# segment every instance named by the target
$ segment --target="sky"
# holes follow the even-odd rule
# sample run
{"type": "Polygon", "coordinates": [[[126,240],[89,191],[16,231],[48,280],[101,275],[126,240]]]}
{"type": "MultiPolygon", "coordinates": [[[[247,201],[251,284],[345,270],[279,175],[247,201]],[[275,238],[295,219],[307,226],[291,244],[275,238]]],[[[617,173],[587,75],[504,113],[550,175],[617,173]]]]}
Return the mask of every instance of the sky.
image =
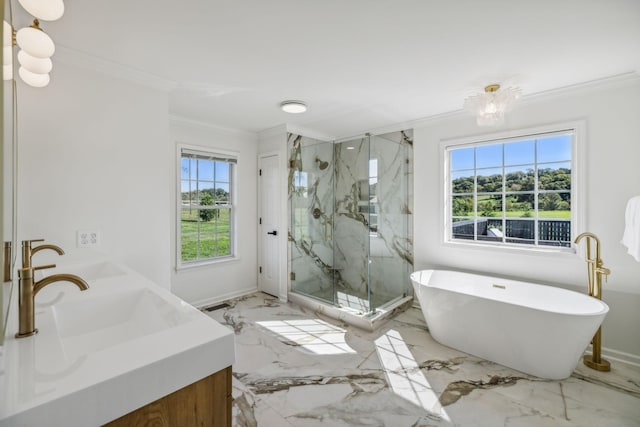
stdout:
{"type": "MultiPolygon", "coordinates": [[[[558,168],[562,167],[571,169],[572,135],[566,134],[527,139],[521,141],[483,145],[475,147],[463,148],[455,148],[450,151],[450,167],[452,171],[468,170],[459,176],[469,176],[469,170],[474,168],[474,151],[475,153],[476,168],[498,168],[496,173],[501,173],[503,152],[504,149],[504,166],[510,171],[532,169],[537,157],[537,162],[540,167],[558,168]]],[[[457,177],[452,175],[453,180],[457,177]]]]}

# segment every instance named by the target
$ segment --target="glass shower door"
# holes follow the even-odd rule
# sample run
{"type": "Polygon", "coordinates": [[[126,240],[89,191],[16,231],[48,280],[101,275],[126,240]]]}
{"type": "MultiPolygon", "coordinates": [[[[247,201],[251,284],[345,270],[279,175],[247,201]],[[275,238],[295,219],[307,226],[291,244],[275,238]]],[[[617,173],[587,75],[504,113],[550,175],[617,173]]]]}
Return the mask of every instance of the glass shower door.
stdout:
{"type": "Polygon", "coordinates": [[[292,291],[335,304],[333,245],[333,221],[334,201],[333,192],[334,180],[333,143],[320,141],[291,134],[289,145],[290,153],[289,165],[290,233],[289,237],[290,255],[290,278],[292,291]]]}
{"type": "Polygon", "coordinates": [[[371,312],[371,290],[369,282],[369,238],[371,225],[369,172],[370,164],[370,149],[369,136],[363,137],[335,144],[335,190],[334,253],[336,302],[340,307],[360,315],[371,312]]]}

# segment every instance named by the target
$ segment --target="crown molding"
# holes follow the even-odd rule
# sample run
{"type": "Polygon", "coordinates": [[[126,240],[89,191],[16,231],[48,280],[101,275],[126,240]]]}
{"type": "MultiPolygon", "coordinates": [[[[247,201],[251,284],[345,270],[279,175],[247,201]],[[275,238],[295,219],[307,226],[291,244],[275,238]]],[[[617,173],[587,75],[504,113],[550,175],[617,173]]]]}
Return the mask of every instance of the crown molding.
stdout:
{"type": "Polygon", "coordinates": [[[254,140],[257,140],[259,133],[221,126],[216,124],[205,122],[181,116],[170,114],[169,117],[169,121],[171,125],[194,127],[206,130],[211,130],[230,135],[240,136],[250,138],[254,140]]]}
{"type": "MultiPolygon", "coordinates": [[[[630,72],[584,82],[558,88],[525,95],[518,101],[518,104],[524,105],[542,102],[546,102],[558,98],[580,94],[587,92],[604,90],[633,85],[640,84],[640,73],[634,71],[630,72]]],[[[462,109],[451,111],[409,121],[402,122],[387,126],[363,131],[361,134],[368,132],[374,135],[378,135],[413,128],[430,126],[441,122],[459,118],[468,117],[469,113],[462,109]]],[[[337,140],[345,140],[352,136],[343,136],[335,138],[337,140]]]]}
{"type": "Polygon", "coordinates": [[[62,45],[56,45],[55,60],[68,65],[93,71],[115,78],[124,80],[162,91],[169,92],[178,86],[177,82],[145,71],[139,70],[123,64],[105,59],[62,45]]]}

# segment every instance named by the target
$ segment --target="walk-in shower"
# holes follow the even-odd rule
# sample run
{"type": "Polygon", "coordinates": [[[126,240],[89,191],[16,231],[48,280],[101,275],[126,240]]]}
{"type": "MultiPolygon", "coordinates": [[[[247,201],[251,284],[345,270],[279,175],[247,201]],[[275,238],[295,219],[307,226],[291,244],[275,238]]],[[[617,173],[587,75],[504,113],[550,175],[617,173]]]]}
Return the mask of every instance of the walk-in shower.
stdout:
{"type": "Polygon", "coordinates": [[[412,130],[407,130],[383,135],[367,136],[343,142],[326,142],[294,134],[288,134],[289,166],[288,188],[290,215],[289,244],[289,274],[291,297],[303,296],[357,316],[371,317],[380,312],[388,312],[409,299],[412,290],[409,275],[413,271],[412,227],[412,130]]]}

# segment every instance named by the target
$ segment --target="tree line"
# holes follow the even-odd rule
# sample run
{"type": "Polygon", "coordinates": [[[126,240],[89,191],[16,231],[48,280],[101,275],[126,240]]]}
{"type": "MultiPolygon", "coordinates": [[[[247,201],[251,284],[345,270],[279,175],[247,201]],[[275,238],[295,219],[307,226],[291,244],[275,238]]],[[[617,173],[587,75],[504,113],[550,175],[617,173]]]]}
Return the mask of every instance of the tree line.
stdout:
{"type": "MultiPolygon", "coordinates": [[[[538,191],[550,190],[561,191],[557,193],[543,193],[539,195],[539,209],[549,211],[570,210],[571,170],[567,168],[543,168],[538,170],[538,191]]],[[[505,191],[511,193],[506,196],[505,203],[505,211],[521,211],[523,217],[531,217],[534,206],[534,195],[526,192],[533,192],[535,188],[535,173],[532,168],[525,171],[510,172],[505,174],[505,191]]],[[[481,216],[496,216],[502,212],[502,174],[484,175],[477,176],[477,193],[495,193],[479,197],[478,206],[478,211],[481,216]]],[[[452,215],[457,216],[468,216],[473,210],[473,197],[469,196],[453,197],[452,215]]],[[[474,193],[474,177],[462,177],[452,180],[452,194],[474,193]]]]}

